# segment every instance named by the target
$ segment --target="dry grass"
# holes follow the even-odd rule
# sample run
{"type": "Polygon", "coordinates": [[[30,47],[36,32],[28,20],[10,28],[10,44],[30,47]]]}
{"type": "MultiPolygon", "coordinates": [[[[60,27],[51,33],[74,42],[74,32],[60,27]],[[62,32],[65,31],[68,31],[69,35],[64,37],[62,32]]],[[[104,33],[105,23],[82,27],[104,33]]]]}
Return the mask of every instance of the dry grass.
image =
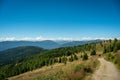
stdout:
{"type": "Polygon", "coordinates": [[[24,73],[19,75],[8,78],[10,80],[30,80],[37,77],[44,75],[52,71],[53,70],[57,69],[59,66],[63,66],[65,64],[56,64],[53,66],[46,66],[39,69],[38,69],[24,73]]]}
{"type": "Polygon", "coordinates": [[[90,74],[95,70],[98,65],[99,61],[98,63],[98,60],[95,59],[97,58],[93,59],[92,58],[86,61],[82,61],[80,60],[68,63],[68,64],[61,67],[58,68],[60,69],[52,71],[49,73],[45,75],[35,79],[33,80],[88,80],[89,79],[90,80],[91,76],[90,74]]]}

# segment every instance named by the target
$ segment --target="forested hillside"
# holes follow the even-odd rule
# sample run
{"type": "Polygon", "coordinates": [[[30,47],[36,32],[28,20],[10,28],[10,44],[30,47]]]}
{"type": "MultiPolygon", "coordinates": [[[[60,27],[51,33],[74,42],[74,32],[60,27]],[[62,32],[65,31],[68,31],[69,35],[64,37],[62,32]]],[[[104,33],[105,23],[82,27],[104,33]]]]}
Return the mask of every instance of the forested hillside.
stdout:
{"type": "Polygon", "coordinates": [[[45,51],[43,48],[41,48],[33,46],[20,46],[22,47],[18,47],[10,49],[4,51],[0,51],[0,66],[7,64],[14,63],[18,63],[24,59],[25,58],[34,54],[35,54],[45,51]]]}
{"type": "MultiPolygon", "coordinates": [[[[116,40],[110,40],[102,42],[87,44],[80,46],[68,47],[64,47],[50,50],[43,52],[39,54],[34,55],[30,57],[29,57],[22,61],[14,64],[13,62],[13,64],[5,65],[1,67],[0,68],[0,78],[1,80],[12,76],[18,75],[25,72],[34,70],[38,68],[40,68],[44,66],[48,66],[52,65],[56,63],[62,63],[66,65],[68,61],[69,62],[72,62],[81,58],[82,60],[86,60],[95,55],[102,56],[100,55],[105,55],[107,56],[108,58],[108,60],[115,61],[116,64],[118,64],[118,57],[117,59],[116,55],[112,55],[111,52],[114,53],[116,53],[119,49],[120,51],[120,40],[114,39],[116,40]],[[110,57],[113,56],[112,60],[111,58],[109,59],[109,57],[110,57]],[[110,53],[109,56],[106,55],[108,55],[108,53],[109,53],[110,53]],[[81,56],[78,56],[79,55],[81,56]]],[[[89,68],[90,67],[86,68],[85,69],[86,72],[91,72],[89,68]]]]}

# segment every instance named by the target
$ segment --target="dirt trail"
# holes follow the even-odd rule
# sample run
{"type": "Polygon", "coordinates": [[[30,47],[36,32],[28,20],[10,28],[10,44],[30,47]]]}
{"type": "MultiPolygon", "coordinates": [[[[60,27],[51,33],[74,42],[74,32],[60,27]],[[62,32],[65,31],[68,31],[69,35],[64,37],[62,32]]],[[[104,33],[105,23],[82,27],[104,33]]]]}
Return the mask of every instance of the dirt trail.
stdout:
{"type": "Polygon", "coordinates": [[[102,58],[97,59],[100,61],[100,66],[98,70],[93,74],[93,76],[92,80],[120,80],[120,73],[113,63],[107,61],[102,58]]]}

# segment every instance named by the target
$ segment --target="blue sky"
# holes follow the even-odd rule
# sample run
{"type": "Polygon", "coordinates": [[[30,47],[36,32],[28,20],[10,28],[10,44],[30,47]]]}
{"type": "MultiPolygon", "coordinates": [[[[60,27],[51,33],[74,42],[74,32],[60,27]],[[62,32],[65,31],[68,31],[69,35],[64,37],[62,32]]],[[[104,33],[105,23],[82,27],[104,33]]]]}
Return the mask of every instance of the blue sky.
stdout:
{"type": "Polygon", "coordinates": [[[9,39],[14,38],[18,39],[25,38],[38,38],[45,37],[46,39],[55,38],[74,38],[72,39],[79,38],[108,38],[113,37],[111,38],[116,38],[120,37],[120,1],[118,0],[0,0],[0,38],[3,39],[7,38],[9,39]]]}

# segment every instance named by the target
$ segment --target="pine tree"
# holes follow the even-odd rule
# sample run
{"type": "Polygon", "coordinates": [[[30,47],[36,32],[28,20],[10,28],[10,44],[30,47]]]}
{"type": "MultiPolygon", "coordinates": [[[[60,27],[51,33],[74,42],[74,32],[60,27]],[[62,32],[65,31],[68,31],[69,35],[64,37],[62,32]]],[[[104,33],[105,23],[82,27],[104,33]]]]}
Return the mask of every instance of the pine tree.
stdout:
{"type": "Polygon", "coordinates": [[[67,63],[67,59],[65,55],[63,58],[62,56],[62,63],[66,64],[67,63]]]}
{"type": "Polygon", "coordinates": [[[113,52],[117,52],[118,49],[116,45],[113,50],[113,52]]]}
{"type": "Polygon", "coordinates": [[[63,62],[62,61],[60,56],[59,59],[59,63],[63,62]]]}
{"type": "Polygon", "coordinates": [[[78,58],[76,54],[74,54],[74,60],[78,60],[78,58]]]}
{"type": "Polygon", "coordinates": [[[74,61],[74,58],[72,54],[71,57],[69,59],[70,62],[74,61]]]}
{"type": "Polygon", "coordinates": [[[83,60],[87,60],[88,58],[87,52],[86,54],[85,52],[82,56],[82,57],[83,60]]]}
{"type": "Polygon", "coordinates": [[[106,47],[104,47],[103,52],[103,53],[107,53],[106,47]]]}

